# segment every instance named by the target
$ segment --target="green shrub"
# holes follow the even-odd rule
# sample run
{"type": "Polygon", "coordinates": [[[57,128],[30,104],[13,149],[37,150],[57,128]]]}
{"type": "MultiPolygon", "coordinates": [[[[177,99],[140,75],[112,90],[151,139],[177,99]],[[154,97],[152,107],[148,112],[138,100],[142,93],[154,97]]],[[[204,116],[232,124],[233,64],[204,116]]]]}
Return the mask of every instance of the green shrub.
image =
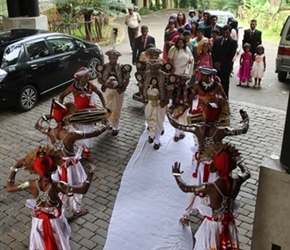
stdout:
{"type": "Polygon", "coordinates": [[[158,3],[154,5],[152,1],[151,2],[149,8],[149,9],[154,11],[161,10],[162,9],[162,5],[159,3],[158,3]]]}
{"type": "Polygon", "coordinates": [[[146,7],[142,7],[141,9],[140,7],[139,14],[142,15],[147,15],[149,13],[149,9],[146,7]]]}
{"type": "MultiPolygon", "coordinates": [[[[81,25],[78,29],[72,29],[72,35],[81,39],[84,39],[85,41],[85,25],[81,25]]],[[[102,30],[102,34],[103,38],[107,39],[108,37],[108,31],[110,26],[106,24],[106,26],[105,24],[102,30]]],[[[93,24],[92,28],[92,32],[93,40],[95,41],[97,40],[96,35],[95,28],[93,24]]]]}
{"type": "Polygon", "coordinates": [[[150,6],[150,10],[157,11],[157,7],[151,3],[150,6]]]}
{"type": "Polygon", "coordinates": [[[258,26],[257,28],[263,32],[263,40],[279,41],[280,35],[280,33],[283,27],[284,23],[287,18],[289,13],[281,11],[278,11],[278,8],[274,8],[269,5],[268,4],[267,9],[262,9],[266,7],[264,6],[255,6],[255,8],[249,9],[249,8],[244,11],[244,20],[240,20],[246,28],[249,28],[250,23],[249,20],[253,19],[257,19],[258,26]]]}

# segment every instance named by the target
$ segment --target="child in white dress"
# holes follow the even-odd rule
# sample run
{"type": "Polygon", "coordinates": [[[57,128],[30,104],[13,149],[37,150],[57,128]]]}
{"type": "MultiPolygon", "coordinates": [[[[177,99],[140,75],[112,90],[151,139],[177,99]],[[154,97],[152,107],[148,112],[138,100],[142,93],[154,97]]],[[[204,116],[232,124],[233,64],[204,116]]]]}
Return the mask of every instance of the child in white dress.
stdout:
{"type": "Polygon", "coordinates": [[[254,88],[260,88],[261,80],[264,75],[264,73],[266,69],[266,58],[264,52],[264,47],[261,45],[260,44],[257,48],[257,52],[254,56],[253,60],[253,64],[251,74],[255,81],[254,88]]]}

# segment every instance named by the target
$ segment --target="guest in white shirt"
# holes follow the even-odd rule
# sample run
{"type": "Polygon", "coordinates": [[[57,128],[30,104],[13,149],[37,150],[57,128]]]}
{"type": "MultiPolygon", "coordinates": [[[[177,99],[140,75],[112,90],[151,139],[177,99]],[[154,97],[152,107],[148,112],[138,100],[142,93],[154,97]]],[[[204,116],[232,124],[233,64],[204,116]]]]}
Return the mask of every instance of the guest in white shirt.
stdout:
{"type": "Polygon", "coordinates": [[[176,74],[180,74],[187,73],[191,78],[192,73],[192,69],[191,69],[190,65],[192,65],[194,60],[192,54],[190,50],[187,46],[186,43],[185,38],[181,37],[179,37],[176,42],[175,44],[176,45],[171,47],[168,53],[168,62],[173,65],[173,73],[176,74]]]}
{"type": "Polygon", "coordinates": [[[132,52],[134,48],[134,39],[138,37],[139,23],[141,22],[141,18],[139,14],[140,13],[134,12],[134,10],[132,6],[128,7],[128,12],[125,16],[125,24],[127,25],[128,29],[128,34],[131,48],[132,52]]]}

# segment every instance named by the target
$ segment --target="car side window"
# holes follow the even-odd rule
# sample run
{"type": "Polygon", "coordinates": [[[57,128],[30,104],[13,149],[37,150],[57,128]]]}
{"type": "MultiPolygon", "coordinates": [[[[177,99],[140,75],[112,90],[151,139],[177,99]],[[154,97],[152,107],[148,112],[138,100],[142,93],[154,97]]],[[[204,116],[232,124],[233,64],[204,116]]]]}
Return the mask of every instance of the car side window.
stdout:
{"type": "Polygon", "coordinates": [[[76,44],[78,49],[82,48],[85,49],[86,48],[85,44],[81,41],[80,40],[76,40],[76,44]]]}
{"type": "Polygon", "coordinates": [[[49,56],[50,54],[49,50],[47,46],[44,41],[37,41],[32,43],[26,44],[26,48],[29,55],[31,59],[31,60],[40,59],[49,56]]]}
{"type": "Polygon", "coordinates": [[[8,66],[15,65],[17,63],[19,55],[21,50],[21,46],[16,46],[14,47],[8,47],[5,51],[3,55],[2,63],[2,67],[6,67],[8,66]]]}
{"type": "Polygon", "coordinates": [[[54,54],[60,54],[72,51],[76,50],[75,49],[75,45],[72,39],[66,38],[57,38],[53,39],[49,39],[48,42],[52,48],[52,49],[54,52],[54,54]]]}

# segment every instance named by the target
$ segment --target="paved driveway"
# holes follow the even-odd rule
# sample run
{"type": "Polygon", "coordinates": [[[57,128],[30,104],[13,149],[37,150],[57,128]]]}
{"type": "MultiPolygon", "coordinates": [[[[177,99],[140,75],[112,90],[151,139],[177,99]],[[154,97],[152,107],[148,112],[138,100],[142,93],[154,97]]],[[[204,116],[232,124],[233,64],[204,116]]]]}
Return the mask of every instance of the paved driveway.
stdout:
{"type": "MultiPolygon", "coordinates": [[[[126,93],[122,117],[122,129],[117,137],[112,137],[109,132],[102,135],[95,139],[92,157],[98,167],[88,194],[84,197],[84,205],[89,208],[90,213],[78,219],[71,223],[72,232],[71,241],[72,249],[103,249],[106,239],[107,231],[115,200],[119,187],[123,172],[136,146],[138,139],[144,128],[142,105],[132,100],[131,96],[137,89],[133,77],[126,93]]],[[[52,95],[44,99],[34,110],[24,113],[18,113],[12,109],[0,110],[0,167],[1,171],[0,180],[1,184],[0,203],[0,249],[28,249],[31,218],[29,209],[25,207],[25,200],[29,197],[26,191],[15,193],[7,193],[4,187],[8,178],[9,170],[15,160],[26,155],[32,149],[40,145],[46,144],[46,137],[35,130],[34,125],[39,116],[44,113],[49,113],[52,95]]],[[[259,175],[259,168],[264,159],[269,157],[275,147],[279,148],[281,144],[285,119],[285,111],[278,110],[232,100],[230,103],[233,125],[239,124],[240,119],[238,110],[242,108],[247,111],[250,117],[250,128],[247,134],[242,136],[231,138],[231,142],[236,145],[242,153],[246,163],[252,172],[252,177],[243,187],[238,197],[241,207],[238,211],[237,218],[237,225],[239,230],[241,245],[241,249],[250,249],[258,179],[259,175]]],[[[32,177],[27,173],[22,171],[17,174],[17,183],[32,177]]],[[[128,45],[120,44],[115,47],[124,54],[129,54],[128,45]]],[[[192,216],[192,226],[193,232],[198,228],[199,217],[192,216]]],[[[121,58],[122,63],[127,61],[121,58]]]]}

